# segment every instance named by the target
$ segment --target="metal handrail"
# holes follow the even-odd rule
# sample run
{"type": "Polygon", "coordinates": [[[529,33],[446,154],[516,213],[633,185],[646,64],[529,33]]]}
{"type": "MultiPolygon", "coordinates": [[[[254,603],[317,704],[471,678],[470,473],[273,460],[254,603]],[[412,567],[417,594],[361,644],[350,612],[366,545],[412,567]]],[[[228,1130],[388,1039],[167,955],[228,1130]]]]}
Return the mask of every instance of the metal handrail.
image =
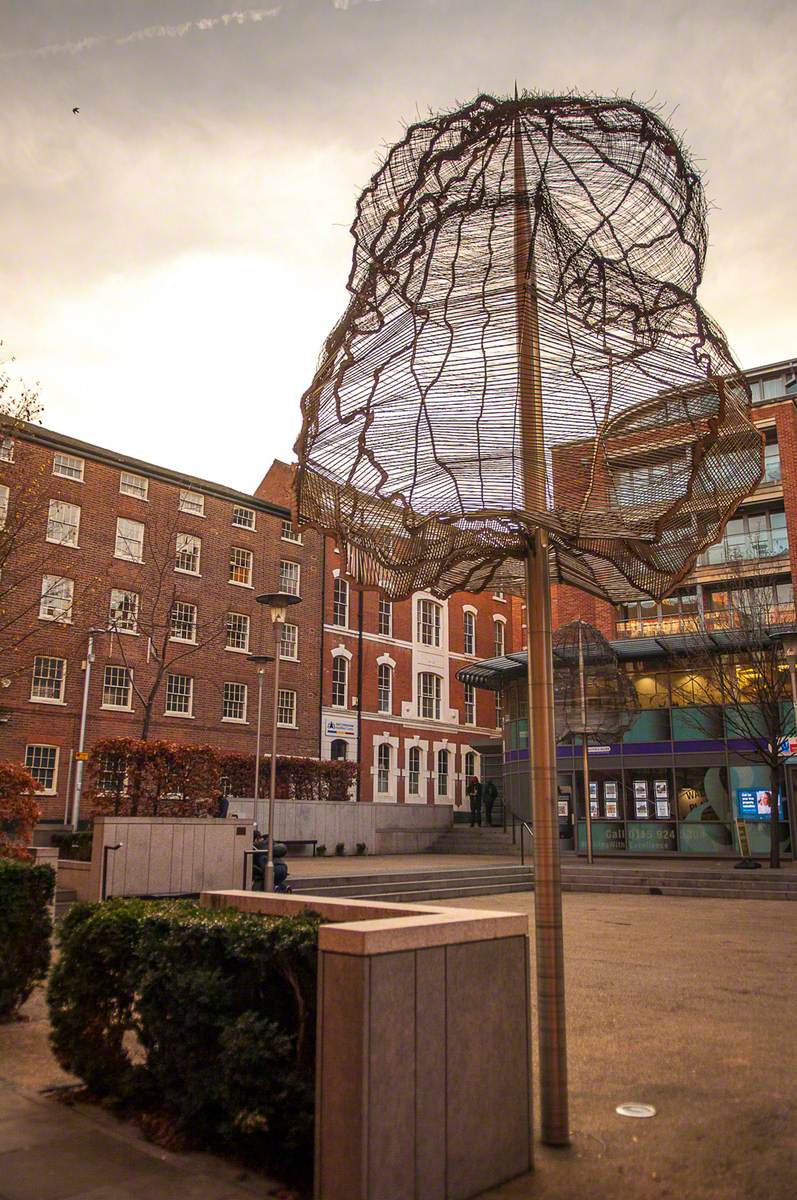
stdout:
{"type": "Polygon", "coordinates": [[[534,833],[533,829],[529,823],[525,821],[519,821],[520,827],[521,865],[525,867],[525,856],[524,833],[528,833],[533,845],[534,833]]]}

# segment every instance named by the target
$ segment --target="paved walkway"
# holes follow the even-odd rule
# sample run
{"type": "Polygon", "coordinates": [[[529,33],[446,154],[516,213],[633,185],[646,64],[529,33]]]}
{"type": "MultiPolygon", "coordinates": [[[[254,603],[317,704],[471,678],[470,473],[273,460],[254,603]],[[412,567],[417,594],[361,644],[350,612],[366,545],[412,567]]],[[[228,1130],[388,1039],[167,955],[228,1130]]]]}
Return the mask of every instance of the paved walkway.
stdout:
{"type": "Polygon", "coordinates": [[[70,1106],[40,1092],[41,1087],[62,1087],[76,1081],[59,1068],[48,1047],[45,1004],[39,989],[25,1007],[26,1021],[0,1025],[0,1200],[249,1200],[291,1196],[276,1184],[209,1154],[174,1154],[145,1141],[135,1128],[93,1105],[70,1106]]]}

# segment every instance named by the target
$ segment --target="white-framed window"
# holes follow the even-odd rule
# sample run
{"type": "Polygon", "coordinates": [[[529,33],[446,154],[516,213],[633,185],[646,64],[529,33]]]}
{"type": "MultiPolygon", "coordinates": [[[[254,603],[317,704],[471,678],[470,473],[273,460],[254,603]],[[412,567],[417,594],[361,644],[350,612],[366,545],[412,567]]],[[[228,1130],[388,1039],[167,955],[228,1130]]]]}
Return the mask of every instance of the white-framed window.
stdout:
{"type": "Polygon", "coordinates": [[[10,462],[14,462],[14,440],[9,437],[0,437],[0,461],[10,462]]]}
{"type": "Polygon", "coordinates": [[[235,682],[224,682],[222,721],[245,722],[247,710],[247,685],[235,682]]]}
{"type": "Polygon", "coordinates": [[[492,593],[492,598],[500,602],[505,602],[505,594],[503,590],[499,590],[492,593]]]}
{"type": "Polygon", "coordinates": [[[232,523],[233,527],[255,530],[256,526],[256,519],[255,510],[244,506],[234,505],[233,510],[232,523]]]}
{"type": "Polygon", "coordinates": [[[49,504],[46,541],[57,544],[77,547],[81,512],[80,506],[51,498],[49,504]]]}
{"type": "Polygon", "coordinates": [[[391,754],[392,748],[389,743],[382,743],[378,746],[377,755],[377,792],[380,794],[389,794],[390,788],[391,754]]]}
{"type": "Polygon", "coordinates": [[[335,739],[331,742],[330,753],[330,757],[331,761],[347,761],[348,757],[348,742],[344,739],[335,739]]]}
{"type": "Polygon", "coordinates": [[[475,686],[466,682],[464,685],[464,723],[468,725],[476,725],[476,693],[475,686]]]}
{"type": "Polygon", "coordinates": [[[416,796],[420,795],[421,752],[419,747],[413,746],[409,748],[408,757],[407,780],[407,795],[416,796]]]}
{"type": "Polygon", "coordinates": [[[30,701],[50,703],[64,703],[66,667],[66,659],[47,656],[34,656],[30,701]]]}
{"type": "Polygon", "coordinates": [[[197,536],[184,533],[177,533],[176,541],[175,571],[196,575],[200,574],[201,550],[201,539],[197,536]]]}
{"type": "Polygon", "coordinates": [[[437,795],[441,797],[447,797],[449,784],[449,751],[443,747],[437,754],[437,795]]]}
{"type": "Polygon", "coordinates": [[[42,585],[39,614],[40,618],[65,623],[71,623],[71,614],[73,603],[74,581],[60,576],[44,575],[42,581],[42,585]]]}
{"type": "Polygon", "coordinates": [[[281,560],[279,574],[279,591],[285,593],[298,596],[300,593],[300,564],[289,560],[281,560]]]}
{"type": "Polygon", "coordinates": [[[143,523],[134,521],[123,517],[118,517],[117,522],[114,557],[128,561],[139,562],[143,561],[145,527],[143,523]]]}
{"type": "Polygon", "coordinates": [[[494,641],[494,657],[503,657],[505,650],[505,625],[503,621],[499,619],[494,619],[493,623],[494,641]]]}
{"type": "Polygon", "coordinates": [[[190,513],[197,516],[204,516],[204,495],[187,489],[181,489],[179,497],[179,511],[190,513]]]}
{"type": "Polygon", "coordinates": [[[418,675],[418,715],[423,718],[440,720],[440,716],[442,693],[442,681],[440,676],[429,672],[423,672],[418,675]]]}
{"type": "Polygon", "coordinates": [[[59,750],[56,746],[40,744],[27,744],[25,751],[25,766],[39,785],[41,791],[46,794],[54,794],[57,786],[57,778],[59,750]]]}
{"type": "Polygon", "coordinates": [[[253,555],[252,551],[238,547],[232,547],[230,552],[229,573],[229,582],[237,585],[251,587],[252,583],[253,555]]]}
{"type": "Polygon", "coordinates": [[[248,615],[228,611],[226,630],[226,649],[249,652],[249,642],[250,620],[248,615]]]}
{"type": "Polygon", "coordinates": [[[169,673],[167,679],[165,715],[191,716],[193,705],[193,678],[186,675],[169,673]]]}
{"type": "Polygon", "coordinates": [[[53,475],[83,482],[84,477],[84,459],[60,452],[55,452],[53,462],[53,475]]]}
{"type": "Polygon", "coordinates": [[[380,636],[388,637],[392,637],[392,623],[393,619],[392,602],[380,596],[379,600],[378,623],[378,631],[380,636]]]}
{"type": "Polygon", "coordinates": [[[348,628],[349,585],[346,581],[336,577],[333,583],[333,594],[332,625],[344,628],[348,628]]]}
{"type": "Polygon", "coordinates": [[[381,663],[378,667],[378,711],[381,713],[392,713],[392,669],[388,663],[381,663]]]}
{"type": "Polygon", "coordinates": [[[280,655],[281,659],[298,660],[298,626],[290,623],[283,623],[281,626],[280,641],[280,655]]]}
{"type": "Polygon", "coordinates": [[[118,709],[131,710],[132,706],[132,678],[130,669],[126,666],[114,665],[106,665],[104,669],[102,699],[102,707],[118,709]]]}
{"type": "Polygon", "coordinates": [[[135,592],[119,589],[112,589],[110,596],[109,625],[116,633],[138,633],[137,627],[139,607],[139,595],[135,592]]]}
{"type": "Polygon", "coordinates": [[[197,627],[197,606],[187,602],[175,601],[172,607],[171,616],[170,640],[192,643],[196,643],[197,627]]]}
{"type": "Polygon", "coordinates": [[[466,751],[464,758],[464,772],[466,784],[476,775],[476,756],[474,751],[466,751]]]}
{"type": "Polygon", "coordinates": [[[147,478],[131,472],[121,471],[119,490],[121,494],[131,496],[144,501],[148,500],[148,486],[149,482],[147,478]]]}
{"type": "Polygon", "coordinates": [[[503,723],[503,700],[501,692],[495,692],[495,724],[496,728],[500,728],[503,723]]]}
{"type": "Polygon", "coordinates": [[[5,529],[8,513],[10,494],[10,488],[6,485],[0,485],[0,529],[5,529]]]}
{"type": "Polygon", "coordinates": [[[475,614],[466,610],[463,614],[463,631],[464,653],[470,655],[476,655],[476,621],[475,614]]]}
{"type": "Polygon", "coordinates": [[[296,726],[296,691],[284,689],[279,689],[278,694],[278,726],[283,727],[292,728],[296,726]]]}
{"type": "Polygon", "coordinates": [[[122,793],[126,790],[127,776],[124,764],[124,758],[117,754],[110,753],[101,755],[98,785],[100,792],[122,793]]]}
{"type": "Polygon", "coordinates": [[[281,529],[281,539],[300,545],[302,544],[302,534],[293,529],[292,521],[288,519],[283,519],[281,529]]]}
{"type": "Polygon", "coordinates": [[[431,600],[422,599],[417,602],[417,641],[424,645],[436,647],[441,646],[441,605],[431,600]]]}
{"type": "Polygon", "coordinates": [[[342,654],[338,654],[333,658],[332,673],[332,706],[346,708],[347,704],[348,672],[349,666],[347,658],[342,654]]]}

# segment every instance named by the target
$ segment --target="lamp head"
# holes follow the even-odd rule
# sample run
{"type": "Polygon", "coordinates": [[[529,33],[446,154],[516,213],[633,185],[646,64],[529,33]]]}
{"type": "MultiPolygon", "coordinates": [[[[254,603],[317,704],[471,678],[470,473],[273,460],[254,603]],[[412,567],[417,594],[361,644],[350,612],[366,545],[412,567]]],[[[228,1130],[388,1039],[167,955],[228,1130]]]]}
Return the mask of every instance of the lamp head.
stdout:
{"type": "Polygon", "coordinates": [[[287,608],[300,602],[300,596],[285,592],[263,593],[255,598],[257,603],[267,605],[270,609],[272,623],[283,622],[285,619],[287,608]]]}

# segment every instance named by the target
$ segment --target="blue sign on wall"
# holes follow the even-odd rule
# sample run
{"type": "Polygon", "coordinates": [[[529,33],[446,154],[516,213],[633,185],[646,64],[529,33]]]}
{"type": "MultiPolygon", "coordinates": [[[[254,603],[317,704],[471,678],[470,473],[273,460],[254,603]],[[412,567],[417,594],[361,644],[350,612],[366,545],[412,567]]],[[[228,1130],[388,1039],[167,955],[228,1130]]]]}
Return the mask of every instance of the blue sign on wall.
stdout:
{"type": "MultiPolygon", "coordinates": [[[[768,820],[771,815],[771,792],[767,789],[740,789],[736,789],[738,815],[743,820],[768,820]]],[[[783,797],[779,793],[779,819],[784,820],[783,797]]]]}

